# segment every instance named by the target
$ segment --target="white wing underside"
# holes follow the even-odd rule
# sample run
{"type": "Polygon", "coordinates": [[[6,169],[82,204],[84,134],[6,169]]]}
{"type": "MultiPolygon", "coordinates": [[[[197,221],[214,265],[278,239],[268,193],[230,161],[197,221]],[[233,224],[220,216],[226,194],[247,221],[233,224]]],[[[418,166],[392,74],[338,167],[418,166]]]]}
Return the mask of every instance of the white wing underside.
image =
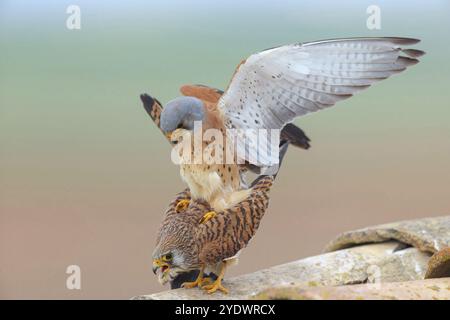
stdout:
{"type": "MultiPolygon", "coordinates": [[[[295,118],[313,112],[332,106],[337,102],[349,98],[355,93],[367,88],[372,84],[404,70],[419,61],[415,59],[425,53],[414,49],[404,49],[400,47],[415,44],[420,40],[404,38],[351,38],[345,39],[328,40],[310,43],[288,45],[266,50],[250,56],[244,63],[239,66],[227,90],[219,101],[219,107],[225,119],[225,124],[228,128],[243,129],[280,129],[295,118]]],[[[244,132],[237,138],[244,142],[237,145],[237,152],[248,161],[248,154],[259,154],[258,165],[267,166],[278,162],[278,154],[269,155],[258,152],[258,146],[253,136],[244,132]]]]}

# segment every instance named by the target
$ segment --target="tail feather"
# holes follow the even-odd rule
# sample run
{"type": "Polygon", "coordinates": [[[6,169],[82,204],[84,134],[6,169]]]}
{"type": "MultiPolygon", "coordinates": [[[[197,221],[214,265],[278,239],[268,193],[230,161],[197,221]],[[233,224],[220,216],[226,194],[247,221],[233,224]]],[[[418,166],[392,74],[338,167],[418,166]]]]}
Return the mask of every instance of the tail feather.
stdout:
{"type": "Polygon", "coordinates": [[[304,149],[308,149],[310,148],[310,144],[309,142],[311,141],[308,136],[304,133],[304,131],[295,125],[291,123],[288,123],[282,130],[280,134],[280,144],[285,141],[289,142],[291,145],[304,149]]]}
{"type": "MultiPolygon", "coordinates": [[[[278,173],[280,168],[281,168],[282,162],[287,151],[289,144],[290,143],[284,142],[280,147],[279,154],[279,158],[278,169],[275,174],[271,175],[273,178],[274,179],[275,179],[278,173]]],[[[268,175],[262,174],[264,175],[260,175],[251,183],[250,187],[252,188],[256,185],[262,180],[265,179],[268,175]]]]}
{"type": "MultiPolygon", "coordinates": [[[[280,159],[277,170],[278,170],[281,165],[281,161],[285,154],[287,150],[288,145],[292,145],[306,150],[310,148],[310,141],[309,137],[305,134],[303,130],[291,123],[289,123],[281,130],[280,137],[280,145],[279,143],[280,151],[280,159]]],[[[264,169],[256,165],[249,163],[245,163],[245,169],[262,176],[266,176],[271,174],[264,174],[264,169]]],[[[253,186],[257,181],[253,181],[251,185],[253,186]]]]}

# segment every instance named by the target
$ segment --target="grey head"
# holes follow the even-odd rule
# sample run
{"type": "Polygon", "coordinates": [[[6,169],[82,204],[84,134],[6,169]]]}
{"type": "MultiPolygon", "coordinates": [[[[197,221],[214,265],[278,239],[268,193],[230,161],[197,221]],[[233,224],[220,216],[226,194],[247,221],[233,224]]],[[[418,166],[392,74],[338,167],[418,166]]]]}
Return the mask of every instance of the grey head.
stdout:
{"type": "Polygon", "coordinates": [[[200,99],[193,97],[179,97],[175,99],[170,101],[169,101],[163,109],[161,114],[160,121],[160,126],[164,133],[169,133],[179,128],[190,130],[194,130],[194,121],[203,121],[205,114],[203,103],[200,99]]]}

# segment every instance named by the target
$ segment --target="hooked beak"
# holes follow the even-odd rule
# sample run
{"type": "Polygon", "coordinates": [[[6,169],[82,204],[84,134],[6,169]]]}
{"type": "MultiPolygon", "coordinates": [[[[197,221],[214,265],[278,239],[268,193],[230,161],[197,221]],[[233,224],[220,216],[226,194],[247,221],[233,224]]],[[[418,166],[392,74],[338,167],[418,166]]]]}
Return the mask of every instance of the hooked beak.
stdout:
{"type": "Polygon", "coordinates": [[[169,270],[170,272],[169,264],[165,262],[160,259],[154,259],[152,269],[154,274],[158,276],[158,281],[162,284],[166,283],[168,280],[169,270]]]}
{"type": "Polygon", "coordinates": [[[158,269],[162,269],[163,272],[167,271],[169,267],[169,265],[165,262],[160,259],[154,259],[153,262],[153,272],[155,275],[158,269]]]}
{"type": "Polygon", "coordinates": [[[166,138],[167,137],[171,144],[175,145],[179,143],[180,136],[182,140],[183,138],[183,133],[185,129],[182,129],[178,128],[173,131],[165,133],[166,138]]]}

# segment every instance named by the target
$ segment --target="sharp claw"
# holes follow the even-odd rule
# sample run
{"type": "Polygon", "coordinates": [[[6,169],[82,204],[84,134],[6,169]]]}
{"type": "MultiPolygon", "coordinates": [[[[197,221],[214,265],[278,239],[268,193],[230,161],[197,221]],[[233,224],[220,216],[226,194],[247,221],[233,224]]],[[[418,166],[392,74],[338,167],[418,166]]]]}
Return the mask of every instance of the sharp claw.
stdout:
{"type": "Polygon", "coordinates": [[[188,289],[193,288],[197,286],[200,286],[200,284],[196,281],[192,282],[186,282],[181,285],[182,288],[188,289]]]}
{"type": "Polygon", "coordinates": [[[201,224],[205,223],[209,220],[213,218],[217,215],[217,213],[213,211],[209,211],[211,212],[208,212],[200,219],[199,224],[201,224]]]}
{"type": "Polygon", "coordinates": [[[192,288],[197,287],[201,288],[203,281],[209,278],[203,278],[203,270],[204,269],[200,270],[199,274],[196,280],[192,282],[185,282],[180,286],[183,288],[188,289],[192,288]]]}
{"type": "Polygon", "coordinates": [[[207,290],[205,291],[209,294],[211,294],[219,290],[226,294],[228,293],[228,289],[225,288],[222,284],[222,280],[225,273],[226,265],[226,261],[222,261],[221,268],[220,272],[217,278],[214,282],[209,285],[203,286],[202,289],[207,290]]]}
{"type": "Polygon", "coordinates": [[[217,291],[218,290],[222,291],[224,294],[228,294],[228,289],[227,289],[220,283],[214,282],[213,284],[202,287],[202,289],[207,290],[205,291],[209,294],[211,294],[217,291]]]}
{"type": "Polygon", "coordinates": [[[190,200],[184,199],[182,200],[180,200],[177,204],[175,208],[176,212],[178,212],[185,211],[188,207],[190,203],[190,200]]]}
{"type": "Polygon", "coordinates": [[[207,285],[211,284],[212,283],[212,279],[209,277],[205,277],[207,278],[203,278],[200,285],[201,287],[202,288],[207,285]]]}

